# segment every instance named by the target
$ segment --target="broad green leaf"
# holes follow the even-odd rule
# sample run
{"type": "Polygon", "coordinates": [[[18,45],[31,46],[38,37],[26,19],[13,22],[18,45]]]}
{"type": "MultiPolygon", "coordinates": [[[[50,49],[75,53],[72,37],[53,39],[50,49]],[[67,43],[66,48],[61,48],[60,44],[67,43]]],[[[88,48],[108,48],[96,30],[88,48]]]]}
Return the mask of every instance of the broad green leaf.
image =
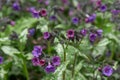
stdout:
{"type": "Polygon", "coordinates": [[[19,54],[20,52],[15,48],[11,46],[2,46],[1,48],[4,53],[10,56],[15,56],[15,54],[19,54]]]}
{"type": "Polygon", "coordinates": [[[102,40],[98,43],[97,47],[101,47],[105,46],[111,42],[106,38],[102,40]]]}

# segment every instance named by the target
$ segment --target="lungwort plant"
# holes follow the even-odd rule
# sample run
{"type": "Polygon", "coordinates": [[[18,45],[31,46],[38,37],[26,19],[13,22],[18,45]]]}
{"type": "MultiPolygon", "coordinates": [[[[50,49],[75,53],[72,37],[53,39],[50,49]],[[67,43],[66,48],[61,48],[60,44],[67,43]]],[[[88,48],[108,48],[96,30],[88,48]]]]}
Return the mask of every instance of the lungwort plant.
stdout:
{"type": "Polygon", "coordinates": [[[28,0],[30,1],[24,0],[0,0],[0,80],[120,80],[120,22],[120,0],[28,0]]]}

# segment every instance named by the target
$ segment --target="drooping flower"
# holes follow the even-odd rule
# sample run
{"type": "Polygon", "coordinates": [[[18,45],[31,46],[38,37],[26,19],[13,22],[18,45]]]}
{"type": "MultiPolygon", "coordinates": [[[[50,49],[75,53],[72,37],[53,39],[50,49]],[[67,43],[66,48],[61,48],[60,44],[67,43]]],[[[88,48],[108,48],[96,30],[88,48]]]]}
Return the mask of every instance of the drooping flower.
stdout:
{"type": "Polygon", "coordinates": [[[4,57],[0,56],[0,64],[4,63],[3,62],[3,58],[4,57]]]}
{"type": "Polygon", "coordinates": [[[79,23],[79,19],[77,17],[73,17],[72,20],[73,25],[74,24],[78,24],[79,23]]]}
{"type": "Polygon", "coordinates": [[[43,38],[46,40],[50,38],[51,34],[48,32],[44,32],[43,34],[43,38]]]}
{"type": "Polygon", "coordinates": [[[56,69],[53,65],[49,64],[47,64],[49,65],[45,67],[46,74],[47,73],[51,73],[55,72],[55,68],[56,69]]]}
{"type": "Polygon", "coordinates": [[[38,56],[42,55],[42,47],[40,46],[34,46],[34,48],[32,52],[33,56],[36,57],[40,57],[38,56]]]}
{"type": "Polygon", "coordinates": [[[67,32],[67,38],[69,39],[73,39],[75,34],[73,29],[69,29],[67,32]]]}
{"type": "Polygon", "coordinates": [[[36,10],[35,7],[31,7],[27,10],[29,10],[30,13],[31,11],[31,13],[36,10]]]}
{"type": "Polygon", "coordinates": [[[35,10],[32,11],[32,16],[35,18],[39,18],[40,16],[39,17],[39,12],[35,10]]]}
{"type": "Polygon", "coordinates": [[[94,33],[90,33],[89,38],[90,41],[93,42],[96,40],[97,36],[98,35],[94,33]]]}
{"type": "Polygon", "coordinates": [[[13,9],[17,11],[21,10],[20,9],[20,6],[18,2],[14,2],[12,6],[13,9]]]}
{"type": "Polygon", "coordinates": [[[98,36],[102,36],[103,30],[102,29],[98,29],[97,31],[96,29],[96,32],[98,36]]]}
{"type": "Polygon", "coordinates": [[[96,14],[92,14],[92,15],[86,18],[85,21],[87,23],[94,22],[96,18],[96,14]]]}
{"type": "Polygon", "coordinates": [[[56,16],[52,15],[51,17],[50,15],[50,20],[53,21],[55,21],[57,19],[56,16]]]}
{"type": "Polygon", "coordinates": [[[79,32],[84,36],[86,36],[87,32],[87,30],[85,29],[83,29],[79,32]]]}
{"type": "Polygon", "coordinates": [[[41,66],[44,66],[45,64],[45,60],[43,59],[42,58],[39,62],[40,67],[41,66]]]}
{"type": "Polygon", "coordinates": [[[39,15],[43,17],[47,16],[47,10],[45,9],[41,9],[39,13],[39,15]]]}
{"type": "Polygon", "coordinates": [[[102,74],[109,77],[110,76],[113,74],[113,68],[109,65],[105,66],[104,66],[102,70],[102,74]]]}
{"type": "Polygon", "coordinates": [[[36,29],[32,28],[28,30],[28,34],[29,36],[33,36],[35,34],[35,30],[36,29]]]}
{"type": "Polygon", "coordinates": [[[105,5],[101,5],[100,10],[101,12],[105,12],[107,10],[107,6],[105,5]]]}
{"type": "Polygon", "coordinates": [[[60,64],[60,57],[58,56],[54,56],[52,59],[52,64],[55,66],[59,66],[60,64]]]}
{"type": "Polygon", "coordinates": [[[117,10],[113,9],[112,11],[111,9],[111,13],[114,15],[116,15],[120,14],[120,10],[117,10]]]}
{"type": "Polygon", "coordinates": [[[34,66],[38,66],[39,64],[39,59],[37,57],[33,57],[35,58],[32,58],[32,63],[34,66]]]}

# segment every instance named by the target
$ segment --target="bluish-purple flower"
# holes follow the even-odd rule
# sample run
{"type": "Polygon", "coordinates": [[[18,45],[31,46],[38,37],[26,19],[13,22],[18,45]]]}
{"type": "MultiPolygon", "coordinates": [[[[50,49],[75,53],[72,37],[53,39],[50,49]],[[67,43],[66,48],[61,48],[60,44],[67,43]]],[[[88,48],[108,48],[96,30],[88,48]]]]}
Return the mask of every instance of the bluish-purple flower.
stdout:
{"type": "Polygon", "coordinates": [[[87,32],[87,30],[85,29],[83,29],[79,32],[84,36],[86,36],[87,32]]]}
{"type": "Polygon", "coordinates": [[[72,18],[72,23],[74,24],[78,24],[79,22],[79,18],[75,17],[72,18]]]}
{"type": "Polygon", "coordinates": [[[86,24],[87,23],[94,22],[96,18],[96,14],[93,14],[91,15],[85,19],[86,24]]]}
{"type": "Polygon", "coordinates": [[[103,13],[104,12],[107,10],[107,6],[105,5],[101,5],[100,9],[103,13]]]}
{"type": "Polygon", "coordinates": [[[36,10],[35,7],[30,7],[29,9],[29,13],[30,11],[31,13],[35,11],[36,10]]]}
{"type": "Polygon", "coordinates": [[[90,41],[93,42],[96,40],[97,36],[98,35],[94,33],[90,33],[89,38],[90,41]]]}
{"type": "Polygon", "coordinates": [[[73,39],[75,34],[73,29],[69,29],[67,32],[67,38],[69,39],[73,39]]]}
{"type": "Polygon", "coordinates": [[[14,2],[12,6],[13,9],[17,11],[20,10],[20,6],[18,2],[14,2]]]}
{"type": "Polygon", "coordinates": [[[28,30],[28,34],[29,36],[33,36],[35,34],[35,30],[36,29],[32,28],[28,30]]]}
{"type": "Polygon", "coordinates": [[[48,32],[44,32],[43,34],[43,38],[46,40],[50,38],[51,34],[48,32]]]}
{"type": "Polygon", "coordinates": [[[54,56],[52,59],[52,64],[55,66],[59,66],[60,64],[60,57],[58,56],[54,56]]]}
{"type": "Polygon", "coordinates": [[[102,70],[102,74],[109,77],[110,76],[113,74],[113,68],[109,65],[105,66],[104,66],[102,70]]]}
{"type": "Polygon", "coordinates": [[[116,15],[120,14],[120,10],[117,10],[113,9],[112,11],[111,9],[111,13],[114,15],[116,15]]]}
{"type": "Polygon", "coordinates": [[[3,62],[3,57],[0,56],[0,64],[4,63],[3,62]]]}
{"type": "Polygon", "coordinates": [[[96,29],[96,32],[98,36],[102,36],[103,30],[102,29],[98,29],[97,31],[96,29]]]}
{"type": "Polygon", "coordinates": [[[47,73],[51,73],[55,72],[55,68],[56,69],[53,65],[49,64],[47,64],[49,65],[45,67],[46,74],[47,73]]]}
{"type": "Polygon", "coordinates": [[[42,55],[42,47],[40,46],[34,46],[34,48],[32,52],[33,56],[36,57],[40,57],[38,56],[42,55]]]}
{"type": "Polygon", "coordinates": [[[39,59],[37,57],[33,57],[35,58],[32,58],[32,63],[34,66],[38,66],[39,64],[39,59]]]}
{"type": "Polygon", "coordinates": [[[50,20],[55,21],[57,19],[56,16],[52,15],[51,17],[50,15],[50,20]]]}
{"type": "Polygon", "coordinates": [[[35,18],[39,18],[40,16],[39,17],[39,12],[37,10],[33,10],[32,12],[32,16],[35,18]]]}

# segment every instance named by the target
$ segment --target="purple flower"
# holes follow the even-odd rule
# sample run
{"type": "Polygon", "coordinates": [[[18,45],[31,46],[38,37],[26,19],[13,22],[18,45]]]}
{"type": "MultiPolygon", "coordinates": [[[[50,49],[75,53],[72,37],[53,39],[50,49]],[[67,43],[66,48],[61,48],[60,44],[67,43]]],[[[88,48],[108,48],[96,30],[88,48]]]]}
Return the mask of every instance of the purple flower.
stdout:
{"type": "Polygon", "coordinates": [[[40,46],[34,46],[34,48],[32,52],[33,56],[36,57],[40,57],[38,56],[42,55],[42,47],[40,46]]]}
{"type": "Polygon", "coordinates": [[[100,8],[101,11],[104,12],[107,10],[107,6],[106,5],[102,5],[100,8]]]}
{"type": "Polygon", "coordinates": [[[120,12],[120,10],[114,10],[116,9],[112,10],[111,9],[111,13],[114,15],[118,15],[120,12]]]}
{"type": "Polygon", "coordinates": [[[62,0],[63,5],[64,4],[68,4],[69,2],[69,0],[62,0]]]}
{"type": "Polygon", "coordinates": [[[87,23],[92,22],[94,22],[96,18],[96,14],[92,14],[92,15],[85,19],[86,24],[87,23]]]}
{"type": "Polygon", "coordinates": [[[113,69],[110,65],[106,65],[108,66],[103,67],[102,71],[103,75],[108,76],[108,77],[112,75],[113,73],[113,69]]]}
{"type": "Polygon", "coordinates": [[[45,67],[45,69],[46,73],[50,73],[55,72],[55,68],[56,69],[53,65],[49,64],[47,64],[49,65],[45,67]]]}
{"type": "Polygon", "coordinates": [[[55,66],[59,66],[60,64],[60,57],[58,56],[54,56],[52,59],[52,64],[55,66]]]}
{"type": "Polygon", "coordinates": [[[15,21],[10,21],[10,25],[13,26],[15,25],[15,21]]]}
{"type": "Polygon", "coordinates": [[[47,0],[43,3],[45,3],[45,5],[49,5],[50,1],[51,0],[47,0]]]}
{"type": "Polygon", "coordinates": [[[83,29],[79,32],[84,36],[86,36],[87,32],[87,30],[85,29],[83,29]]]}
{"type": "Polygon", "coordinates": [[[3,57],[0,56],[0,64],[4,63],[3,62],[3,57]]]}
{"type": "Polygon", "coordinates": [[[39,18],[40,16],[39,17],[39,12],[35,10],[32,11],[32,16],[35,18],[39,18]]]}
{"type": "Polygon", "coordinates": [[[96,40],[97,36],[98,35],[94,33],[90,33],[89,38],[90,41],[93,42],[96,40]]]}
{"type": "Polygon", "coordinates": [[[73,17],[72,20],[73,25],[74,24],[78,24],[79,20],[77,17],[73,17]]]}
{"type": "Polygon", "coordinates": [[[51,17],[50,15],[50,20],[55,21],[57,19],[56,16],[52,15],[51,17]]]}
{"type": "Polygon", "coordinates": [[[14,2],[12,6],[13,9],[17,11],[21,10],[20,9],[20,6],[18,2],[14,2]]]}
{"type": "Polygon", "coordinates": [[[98,36],[101,36],[103,32],[103,30],[102,29],[98,29],[96,32],[98,36]]]}
{"type": "Polygon", "coordinates": [[[33,28],[28,30],[28,34],[29,36],[33,36],[35,33],[35,29],[33,28]]]}
{"type": "Polygon", "coordinates": [[[29,13],[30,11],[31,13],[35,11],[35,7],[30,7],[29,9],[29,13]]]}
{"type": "Polygon", "coordinates": [[[41,9],[39,13],[39,15],[45,17],[47,14],[47,10],[45,9],[41,9]]]}
{"type": "Polygon", "coordinates": [[[74,36],[74,30],[71,29],[67,31],[67,38],[70,39],[72,38],[73,40],[74,36]]]}
{"type": "Polygon", "coordinates": [[[32,59],[32,63],[34,66],[38,66],[39,64],[39,59],[35,57],[33,58],[32,59]]]}
{"type": "Polygon", "coordinates": [[[48,32],[44,32],[43,34],[43,38],[46,40],[50,38],[51,34],[48,32]]]}

